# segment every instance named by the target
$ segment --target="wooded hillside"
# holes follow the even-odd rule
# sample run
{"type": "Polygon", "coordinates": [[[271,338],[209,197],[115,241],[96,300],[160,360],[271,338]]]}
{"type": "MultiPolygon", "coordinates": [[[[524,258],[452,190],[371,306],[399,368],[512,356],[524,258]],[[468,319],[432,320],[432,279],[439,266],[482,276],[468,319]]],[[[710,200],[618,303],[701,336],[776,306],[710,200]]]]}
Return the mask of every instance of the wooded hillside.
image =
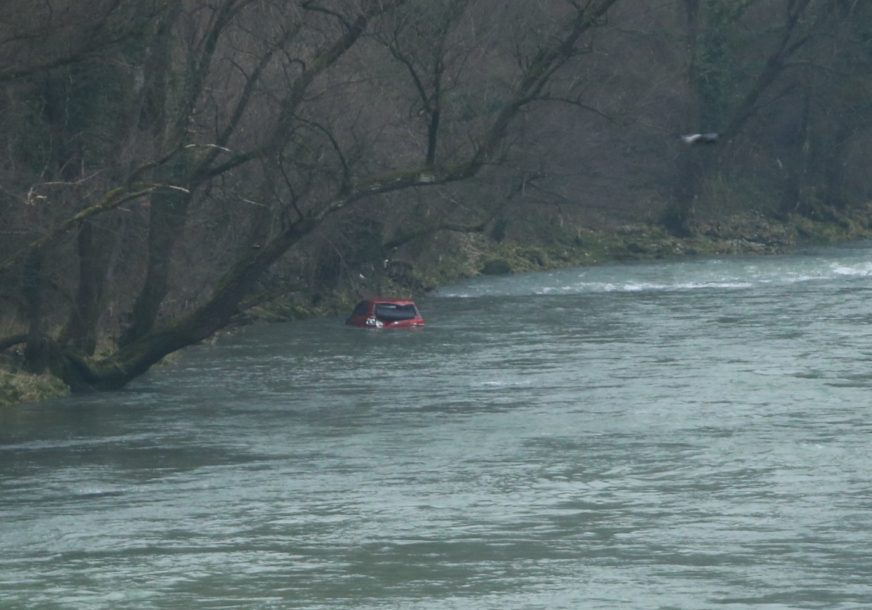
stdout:
{"type": "Polygon", "coordinates": [[[769,216],[818,215],[863,204],[871,198],[865,160],[872,145],[872,5],[858,0],[668,0],[656,3],[622,0],[86,0],[9,1],[0,7],[0,352],[16,347],[30,371],[50,370],[76,389],[120,387],[178,348],[206,339],[258,303],[296,293],[313,302],[342,285],[361,293],[378,288],[366,280],[377,271],[414,285],[415,265],[452,247],[451,236],[474,233],[495,240],[570,240],[581,228],[650,221],[684,236],[700,229],[700,219],[749,210],[769,216]],[[688,144],[680,136],[712,133],[713,143],[688,144]]]}

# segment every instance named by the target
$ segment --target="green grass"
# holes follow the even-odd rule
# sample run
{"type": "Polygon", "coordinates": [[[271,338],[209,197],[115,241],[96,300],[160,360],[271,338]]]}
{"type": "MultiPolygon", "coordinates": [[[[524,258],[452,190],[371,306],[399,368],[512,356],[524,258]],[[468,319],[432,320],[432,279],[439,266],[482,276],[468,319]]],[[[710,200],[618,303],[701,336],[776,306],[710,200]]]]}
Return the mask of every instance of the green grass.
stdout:
{"type": "Polygon", "coordinates": [[[0,370],[0,407],[6,407],[17,404],[40,401],[55,397],[67,395],[70,389],[58,379],[48,374],[38,375],[33,375],[21,372],[0,370]]]}

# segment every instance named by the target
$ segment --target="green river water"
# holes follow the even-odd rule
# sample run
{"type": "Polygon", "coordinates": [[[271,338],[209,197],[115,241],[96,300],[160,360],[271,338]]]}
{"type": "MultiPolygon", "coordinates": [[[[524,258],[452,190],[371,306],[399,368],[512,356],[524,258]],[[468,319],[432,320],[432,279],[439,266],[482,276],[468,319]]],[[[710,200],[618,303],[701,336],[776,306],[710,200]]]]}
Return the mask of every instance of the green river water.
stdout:
{"type": "Polygon", "coordinates": [[[341,318],[254,327],[189,350],[122,391],[21,406],[0,412],[0,609],[358,609],[871,608],[872,593],[872,244],[858,244],[790,255],[606,266],[474,280],[442,289],[418,302],[428,326],[421,331],[372,331],[345,327],[341,318]]]}

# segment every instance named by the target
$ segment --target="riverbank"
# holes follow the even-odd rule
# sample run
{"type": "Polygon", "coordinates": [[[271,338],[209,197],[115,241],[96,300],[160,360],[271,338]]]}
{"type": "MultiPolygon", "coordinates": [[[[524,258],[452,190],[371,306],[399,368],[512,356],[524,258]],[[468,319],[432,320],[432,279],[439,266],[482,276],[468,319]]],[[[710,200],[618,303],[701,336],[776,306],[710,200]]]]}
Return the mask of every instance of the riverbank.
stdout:
{"type": "Polygon", "coordinates": [[[515,273],[571,266],[582,266],[611,262],[657,260],[690,256],[779,254],[810,246],[833,244],[872,238],[872,204],[847,211],[829,209],[812,217],[795,215],[780,219],[752,212],[698,221],[687,236],[678,236],[655,224],[635,224],[597,230],[579,229],[572,243],[565,242],[549,246],[525,246],[509,243],[498,244],[480,254],[478,272],[485,274],[515,273]]]}
{"type": "MultiPolygon", "coordinates": [[[[872,207],[872,203],[847,210],[824,209],[817,214],[774,218],[751,212],[697,221],[687,236],[677,236],[657,224],[641,223],[595,229],[577,228],[571,233],[564,232],[550,243],[523,243],[507,240],[499,241],[480,233],[454,235],[452,246],[437,257],[423,253],[414,261],[400,259],[370,266],[365,274],[359,273],[341,290],[320,291],[316,294],[297,293],[254,308],[246,314],[241,323],[289,321],[344,313],[361,295],[379,293],[419,297],[445,283],[482,274],[507,274],[600,264],[608,262],[658,260],[691,256],[758,255],[785,253],[798,248],[872,238],[872,207]]],[[[69,388],[51,375],[31,375],[18,368],[14,358],[0,359],[0,407],[44,400],[69,393],[69,388]]]]}
{"type": "Polygon", "coordinates": [[[10,367],[8,368],[0,368],[0,408],[11,406],[17,404],[40,401],[69,394],[69,388],[57,378],[47,374],[37,375],[32,375],[10,367]]]}

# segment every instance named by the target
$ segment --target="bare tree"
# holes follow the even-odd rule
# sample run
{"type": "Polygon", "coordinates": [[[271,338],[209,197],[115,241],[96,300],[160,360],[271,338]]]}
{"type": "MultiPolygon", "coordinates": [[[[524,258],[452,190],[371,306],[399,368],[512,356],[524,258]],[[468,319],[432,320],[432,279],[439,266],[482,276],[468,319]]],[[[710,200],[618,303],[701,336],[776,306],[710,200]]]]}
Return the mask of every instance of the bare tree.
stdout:
{"type": "Polygon", "coordinates": [[[795,85],[790,78],[791,62],[821,29],[830,16],[831,0],[753,0],[745,2],[721,2],[701,3],[697,0],[682,0],[686,18],[687,60],[686,65],[687,90],[691,98],[691,115],[698,122],[689,129],[718,133],[718,147],[702,148],[683,148],[678,160],[678,177],[676,181],[675,203],[667,223],[678,232],[689,232],[703,179],[712,173],[722,157],[722,151],[741,134],[762,108],[784,94],[785,89],[795,85]],[[757,40],[748,41],[748,34],[757,40]]]}
{"type": "Polygon", "coordinates": [[[292,3],[245,0],[213,0],[206,3],[168,2],[148,21],[154,35],[141,61],[140,134],[149,134],[147,149],[117,178],[78,211],[0,262],[0,271],[18,266],[37,290],[27,295],[32,313],[27,347],[33,367],[50,368],[75,388],[120,388],[167,354],[204,339],[231,322],[274,262],[333,217],[390,193],[438,187],[467,181],[503,158],[515,119],[536,101],[548,96],[548,86],[572,58],[617,0],[556,3],[552,25],[521,56],[523,61],[506,61],[504,42],[497,34],[472,46],[470,35],[459,30],[467,3],[402,0],[310,0],[292,3]],[[133,202],[147,202],[149,224],[143,286],[132,307],[130,324],[115,350],[99,358],[89,357],[86,351],[52,337],[45,325],[38,289],[47,257],[70,231],[86,230],[86,223],[133,202]],[[221,256],[228,266],[215,271],[207,289],[191,309],[165,316],[169,281],[193,212],[202,219],[221,208],[251,227],[247,235],[258,242],[221,256]],[[415,100],[412,112],[400,117],[361,99],[375,88],[399,87],[392,100],[415,100]],[[396,155],[408,142],[399,134],[423,127],[419,151],[396,155]],[[387,63],[404,67],[405,79],[383,78],[387,63]],[[424,32],[434,44],[415,48],[412,38],[424,32]],[[415,15],[415,9],[435,12],[427,27],[415,15]],[[382,45],[369,45],[370,34],[376,34],[382,45]],[[496,77],[483,78],[485,65],[496,77]]]}

